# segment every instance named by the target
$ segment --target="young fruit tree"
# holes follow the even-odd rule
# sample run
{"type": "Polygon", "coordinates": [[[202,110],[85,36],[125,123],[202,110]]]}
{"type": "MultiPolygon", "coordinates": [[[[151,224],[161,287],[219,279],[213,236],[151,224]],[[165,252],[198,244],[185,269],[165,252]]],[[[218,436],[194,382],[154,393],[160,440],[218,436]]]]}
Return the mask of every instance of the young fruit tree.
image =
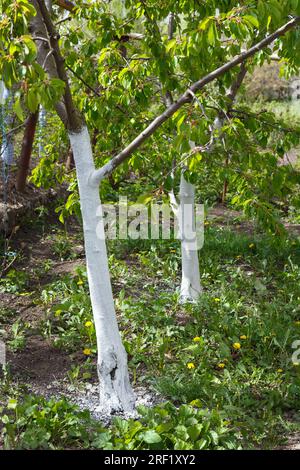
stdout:
{"type": "MultiPolygon", "coordinates": [[[[131,411],[134,407],[134,394],[130,385],[126,352],[122,343],[117,322],[110,279],[99,188],[102,180],[110,175],[149,139],[166,122],[177,116],[184,107],[197,105],[196,95],[252,58],[289,33],[289,43],[284,43],[278,52],[287,55],[286,48],[300,40],[294,32],[300,21],[298,15],[284,22],[286,14],[274,15],[276,27],[270,26],[270,16],[265,16],[260,29],[258,21],[258,13],[252,4],[240,6],[239,1],[207,2],[207,7],[199,6],[197,23],[191,33],[187,30],[182,34],[183,48],[185,62],[196,60],[195,53],[204,53],[199,44],[199,38],[207,44],[214,58],[211,62],[215,67],[200,68],[198,79],[187,64],[186,71],[192,71],[184,84],[169,79],[169,67],[173,67],[165,57],[166,48],[154,40],[155,27],[153,30],[156,8],[152,1],[125,2],[126,12],[118,24],[126,24],[127,29],[120,34],[112,25],[111,14],[106,14],[104,2],[81,3],[77,6],[70,6],[70,2],[54,2],[64,8],[66,3],[71,16],[71,21],[77,21],[75,31],[70,32],[70,37],[74,43],[74,49],[70,53],[70,62],[75,62],[77,52],[85,69],[80,43],[89,44],[97,32],[109,42],[122,37],[130,38],[143,15],[147,21],[142,35],[134,36],[135,40],[144,41],[152,52],[158,77],[167,92],[173,92],[173,99],[166,100],[166,107],[162,110],[160,105],[155,111],[157,115],[144,126],[136,137],[131,139],[118,153],[96,170],[90,135],[84,114],[80,108],[80,91],[73,88],[73,77],[66,52],[62,53],[63,38],[58,34],[57,25],[67,22],[64,9],[51,10],[44,0],[4,0],[1,7],[0,40],[0,75],[7,88],[16,88],[14,109],[20,120],[24,120],[24,107],[31,113],[36,113],[39,105],[47,109],[55,109],[67,131],[74,157],[79,190],[83,227],[88,279],[97,339],[100,394],[100,408],[109,413],[122,410],[131,411]],[[221,41],[222,27],[227,34],[230,28],[234,31],[237,24],[243,26],[241,35],[236,31],[234,40],[230,47],[221,41]],[[223,14],[222,21],[215,13],[217,4],[223,14]],[[190,48],[191,55],[186,51],[190,48]]],[[[180,14],[194,22],[194,10],[184,0],[177,2],[176,18],[178,29],[180,25],[180,14]]],[[[183,176],[180,190],[182,203],[193,203],[194,188],[183,176]]],[[[157,15],[157,21],[162,21],[174,7],[174,2],[164,1],[157,15]]],[[[199,272],[191,273],[188,268],[187,291],[190,296],[190,286],[195,283],[197,294],[199,290],[199,272]]],[[[190,264],[189,253],[183,252],[183,263],[190,264]]],[[[98,50],[100,65],[107,50],[98,50]]],[[[92,99],[84,104],[89,114],[92,99]]],[[[127,52],[117,44],[119,56],[127,52]]],[[[168,40],[175,46],[177,38],[168,40]]],[[[64,25],[65,31],[68,36],[68,25],[64,25]]],[[[181,128],[177,121],[180,139],[181,128]]],[[[89,48],[82,49],[86,55],[89,48]]],[[[196,257],[192,266],[197,265],[196,257]]],[[[100,92],[105,95],[105,88],[100,92]]]]}

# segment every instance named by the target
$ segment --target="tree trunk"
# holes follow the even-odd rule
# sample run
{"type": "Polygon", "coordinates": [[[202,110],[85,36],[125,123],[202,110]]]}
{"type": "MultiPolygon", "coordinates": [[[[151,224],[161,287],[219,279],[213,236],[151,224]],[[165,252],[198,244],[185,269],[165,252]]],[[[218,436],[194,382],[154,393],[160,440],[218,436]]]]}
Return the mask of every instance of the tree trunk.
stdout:
{"type": "Polygon", "coordinates": [[[30,161],[31,157],[33,144],[38,116],[38,111],[29,115],[24,132],[21,151],[19,162],[18,175],[17,173],[16,187],[17,191],[22,192],[25,190],[26,183],[27,177],[29,170],[30,161]]]}
{"type": "Polygon", "coordinates": [[[39,113],[38,122],[39,126],[38,131],[38,151],[39,159],[41,159],[44,155],[44,143],[45,137],[46,117],[46,111],[42,106],[39,113]]]}
{"type": "Polygon", "coordinates": [[[179,197],[181,202],[178,205],[173,193],[170,194],[171,205],[178,222],[179,234],[181,241],[182,275],[180,294],[180,303],[197,302],[202,291],[200,279],[199,262],[197,244],[197,239],[192,239],[191,234],[195,232],[195,186],[187,181],[182,172],[181,176],[179,197]]]}
{"type": "Polygon", "coordinates": [[[65,164],[66,170],[67,171],[71,171],[75,166],[74,158],[72,149],[70,148],[69,148],[65,164]]]}
{"type": "Polygon", "coordinates": [[[91,142],[87,128],[83,127],[81,131],[76,133],[69,133],[70,140],[75,162],[78,181],[83,222],[87,268],[89,287],[97,338],[98,356],[98,372],[100,384],[100,409],[107,413],[119,411],[132,411],[134,407],[134,397],[129,380],[127,364],[127,355],[121,341],[116,318],[108,266],[108,260],[105,240],[103,220],[101,216],[102,210],[99,193],[99,186],[91,183],[89,177],[95,168],[92,153],[91,142]]]}
{"type": "Polygon", "coordinates": [[[1,79],[0,84],[0,123],[1,131],[2,143],[0,147],[0,156],[3,161],[5,165],[12,165],[14,158],[14,154],[13,135],[8,133],[7,132],[11,126],[12,122],[11,110],[12,106],[12,102],[10,98],[10,94],[9,90],[5,87],[4,83],[1,79]],[[8,102],[7,109],[5,107],[6,100],[8,102]]]}
{"type": "Polygon", "coordinates": [[[182,302],[196,302],[201,294],[201,289],[198,252],[197,247],[197,241],[189,239],[189,235],[193,230],[195,233],[195,186],[187,181],[181,173],[180,189],[179,222],[181,237],[182,274],[182,279],[181,283],[180,296],[182,302]]]}

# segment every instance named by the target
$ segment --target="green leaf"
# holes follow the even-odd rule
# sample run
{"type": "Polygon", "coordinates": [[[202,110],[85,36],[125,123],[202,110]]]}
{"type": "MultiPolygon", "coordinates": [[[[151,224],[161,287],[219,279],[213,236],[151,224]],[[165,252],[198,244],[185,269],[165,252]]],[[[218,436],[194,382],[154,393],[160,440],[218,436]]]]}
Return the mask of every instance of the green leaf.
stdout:
{"type": "Polygon", "coordinates": [[[137,198],[137,202],[138,204],[142,204],[146,205],[150,203],[152,200],[152,194],[146,193],[147,194],[143,194],[137,198]]]}
{"type": "Polygon", "coordinates": [[[208,36],[207,34],[208,43],[211,45],[215,45],[217,38],[218,35],[215,22],[212,22],[208,30],[208,36]]]}
{"type": "Polygon", "coordinates": [[[176,38],[171,39],[167,44],[166,47],[166,51],[169,52],[176,44],[176,38]]]}
{"type": "Polygon", "coordinates": [[[202,438],[198,441],[197,442],[195,447],[197,450],[201,450],[205,448],[206,448],[207,444],[207,439],[203,438],[202,438]]]}
{"type": "Polygon", "coordinates": [[[8,402],[7,408],[10,409],[16,409],[17,405],[17,400],[15,399],[10,399],[8,402]]]}
{"type": "Polygon", "coordinates": [[[27,96],[27,103],[28,107],[31,112],[35,112],[37,109],[39,103],[38,101],[38,97],[34,90],[30,89],[29,90],[27,96]]]}
{"type": "Polygon", "coordinates": [[[203,425],[201,424],[195,424],[197,425],[190,426],[188,429],[188,433],[190,437],[193,441],[196,441],[198,438],[200,434],[203,427],[203,425]]]}
{"type": "Polygon", "coordinates": [[[208,28],[209,25],[212,20],[212,18],[210,17],[205,18],[203,21],[200,22],[199,27],[200,30],[204,30],[208,28]]]}
{"type": "Polygon", "coordinates": [[[160,436],[156,431],[152,430],[147,430],[142,436],[143,440],[147,443],[150,444],[158,443],[162,440],[160,436]]]}
{"type": "Polygon", "coordinates": [[[214,445],[218,445],[219,438],[218,434],[214,431],[212,431],[214,430],[210,431],[210,435],[212,439],[214,445]]]}
{"type": "Polygon", "coordinates": [[[249,24],[249,23],[254,26],[254,27],[258,29],[259,27],[259,23],[258,19],[254,16],[250,15],[246,15],[242,17],[244,18],[243,19],[249,24]]]}
{"type": "Polygon", "coordinates": [[[20,98],[17,98],[15,102],[14,101],[13,109],[17,116],[20,121],[24,121],[24,115],[23,110],[21,104],[20,98]]]}

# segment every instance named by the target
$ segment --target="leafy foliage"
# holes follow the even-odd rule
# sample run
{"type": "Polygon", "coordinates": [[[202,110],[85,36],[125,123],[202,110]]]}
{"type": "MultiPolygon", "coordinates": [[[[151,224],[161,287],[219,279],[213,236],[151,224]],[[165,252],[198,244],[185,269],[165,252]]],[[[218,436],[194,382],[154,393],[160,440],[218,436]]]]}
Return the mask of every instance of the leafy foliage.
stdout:
{"type": "Polygon", "coordinates": [[[236,443],[236,439],[226,422],[217,411],[199,410],[195,407],[184,405],[178,409],[169,403],[155,407],[151,410],[141,407],[139,411],[141,415],[140,421],[131,419],[127,421],[119,418],[114,418],[111,428],[106,430],[102,425],[91,418],[88,411],[79,411],[77,407],[68,403],[65,399],[58,401],[51,399],[47,401],[43,398],[26,396],[23,401],[13,398],[8,400],[6,407],[2,411],[0,417],[3,426],[2,435],[5,449],[58,449],[65,448],[124,449],[133,450],[142,448],[151,449],[231,449],[236,443]]]}

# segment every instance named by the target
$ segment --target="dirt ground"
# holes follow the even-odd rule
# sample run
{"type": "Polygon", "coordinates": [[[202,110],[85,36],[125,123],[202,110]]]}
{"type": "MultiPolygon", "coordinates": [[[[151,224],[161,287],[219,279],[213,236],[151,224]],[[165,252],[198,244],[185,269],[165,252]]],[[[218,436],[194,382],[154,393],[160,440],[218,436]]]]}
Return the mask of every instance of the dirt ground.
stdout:
{"type": "Polygon", "coordinates": [[[9,170],[7,181],[3,174],[3,164],[1,161],[0,164],[0,233],[5,232],[9,235],[15,226],[16,227],[21,219],[25,215],[33,211],[37,207],[44,204],[48,204],[59,196],[63,196],[65,192],[65,188],[64,187],[46,190],[41,188],[37,188],[32,184],[27,184],[25,191],[21,193],[16,190],[15,186],[16,168],[12,167],[9,170]]]}
{"type": "MultiPolygon", "coordinates": [[[[27,338],[26,347],[16,353],[8,352],[8,359],[14,377],[25,382],[43,383],[48,384],[55,380],[65,377],[73,362],[80,362],[80,357],[74,357],[52,346],[34,330],[44,316],[44,312],[40,305],[36,305],[34,296],[36,291],[41,290],[42,286],[47,284],[61,275],[74,272],[77,267],[84,264],[83,253],[83,246],[78,245],[78,259],[62,261],[53,255],[52,246],[53,240],[44,236],[44,229],[35,227],[21,227],[11,239],[9,249],[22,254],[11,267],[19,270],[26,269],[26,273],[30,273],[45,261],[51,259],[51,269],[45,274],[41,276],[30,276],[30,285],[28,290],[30,295],[22,296],[9,293],[0,293],[0,306],[15,311],[14,322],[17,318],[30,324],[31,335],[27,338]]],[[[72,229],[73,233],[80,231],[79,225],[73,222],[72,229]]],[[[50,223],[55,223],[56,219],[53,214],[50,223]]]]}

